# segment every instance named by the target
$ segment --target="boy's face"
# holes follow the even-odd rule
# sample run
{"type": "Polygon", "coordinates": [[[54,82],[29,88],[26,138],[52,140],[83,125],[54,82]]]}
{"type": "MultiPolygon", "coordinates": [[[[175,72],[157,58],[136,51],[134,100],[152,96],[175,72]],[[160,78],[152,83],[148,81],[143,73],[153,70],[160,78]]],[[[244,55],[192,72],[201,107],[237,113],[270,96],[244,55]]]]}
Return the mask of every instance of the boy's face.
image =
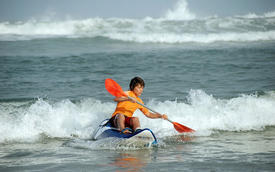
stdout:
{"type": "Polygon", "coordinates": [[[134,88],[133,92],[134,92],[136,96],[141,96],[141,95],[143,91],[143,87],[139,84],[135,87],[134,88]]]}

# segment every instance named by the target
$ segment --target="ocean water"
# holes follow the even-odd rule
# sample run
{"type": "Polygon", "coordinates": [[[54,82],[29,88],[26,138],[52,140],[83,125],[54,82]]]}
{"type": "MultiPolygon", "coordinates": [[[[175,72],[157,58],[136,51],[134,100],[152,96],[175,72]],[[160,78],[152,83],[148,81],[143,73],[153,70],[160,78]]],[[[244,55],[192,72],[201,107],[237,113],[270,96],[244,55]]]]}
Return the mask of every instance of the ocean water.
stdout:
{"type": "Polygon", "coordinates": [[[184,18],[179,17],[180,9],[186,8],[185,0],[173,11],[169,11],[165,17],[136,19],[120,18],[93,18],[78,20],[34,20],[11,22],[0,22],[0,171],[169,171],[275,171],[275,23],[275,13],[271,12],[262,15],[250,14],[243,16],[233,16],[225,17],[211,16],[203,18],[197,17],[186,9],[184,18]],[[148,119],[138,111],[134,114],[140,118],[142,128],[148,127],[154,132],[159,142],[157,146],[149,148],[121,147],[110,140],[92,141],[91,135],[101,121],[110,117],[115,108],[115,103],[104,87],[104,79],[113,78],[127,91],[130,79],[136,76],[142,77],[146,83],[142,98],[147,106],[167,115],[171,119],[197,131],[191,134],[179,134],[169,122],[158,119],[148,119]]]}

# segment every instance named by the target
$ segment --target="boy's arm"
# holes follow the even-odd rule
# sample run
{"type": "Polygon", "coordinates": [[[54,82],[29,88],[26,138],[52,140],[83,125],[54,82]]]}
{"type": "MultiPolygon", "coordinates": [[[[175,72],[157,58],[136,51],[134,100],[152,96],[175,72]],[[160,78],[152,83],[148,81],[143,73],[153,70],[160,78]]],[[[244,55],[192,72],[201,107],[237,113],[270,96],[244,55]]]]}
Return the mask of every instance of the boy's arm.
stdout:
{"type": "MultiPolygon", "coordinates": [[[[124,97],[115,97],[114,100],[116,102],[131,101],[132,103],[136,103],[135,100],[136,99],[132,99],[128,97],[122,96],[124,97]]],[[[125,93],[127,94],[126,91],[125,93]]]]}
{"type": "Polygon", "coordinates": [[[119,102],[128,101],[130,99],[127,97],[115,97],[114,100],[115,102],[119,102]]]}
{"type": "MultiPolygon", "coordinates": [[[[129,98],[125,96],[121,96],[123,97],[116,97],[115,96],[114,101],[120,103],[118,102],[129,101],[129,98]]],[[[127,92],[123,92],[127,95],[128,95],[127,92]]]]}
{"type": "Polygon", "coordinates": [[[151,119],[157,118],[161,118],[167,120],[168,118],[166,114],[160,115],[162,114],[147,112],[149,113],[143,114],[149,118],[153,118],[151,119]]]}

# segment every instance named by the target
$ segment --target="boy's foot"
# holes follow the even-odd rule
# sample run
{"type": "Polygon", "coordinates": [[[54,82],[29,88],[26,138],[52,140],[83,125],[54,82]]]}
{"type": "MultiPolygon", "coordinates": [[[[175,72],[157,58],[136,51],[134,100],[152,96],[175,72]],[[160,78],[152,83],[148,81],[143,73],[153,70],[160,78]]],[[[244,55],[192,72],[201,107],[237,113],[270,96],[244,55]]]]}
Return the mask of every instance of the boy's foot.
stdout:
{"type": "Polygon", "coordinates": [[[126,134],[131,134],[132,133],[132,129],[127,127],[125,128],[122,130],[121,129],[121,133],[126,134]]]}

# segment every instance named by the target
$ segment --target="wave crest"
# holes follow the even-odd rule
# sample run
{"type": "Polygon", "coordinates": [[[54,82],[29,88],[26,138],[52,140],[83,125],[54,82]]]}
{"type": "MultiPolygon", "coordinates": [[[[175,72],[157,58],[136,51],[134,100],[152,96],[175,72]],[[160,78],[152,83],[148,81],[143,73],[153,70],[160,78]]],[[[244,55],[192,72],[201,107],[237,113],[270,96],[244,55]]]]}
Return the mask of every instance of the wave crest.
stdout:
{"type": "Polygon", "coordinates": [[[59,38],[91,38],[102,37],[113,40],[143,43],[187,43],[191,42],[200,43],[211,43],[220,41],[225,42],[239,42],[266,41],[275,40],[275,18],[264,18],[259,21],[258,19],[239,18],[210,18],[202,20],[181,21],[177,21],[162,19],[156,19],[148,18],[137,20],[139,19],[122,19],[112,18],[110,19],[94,18],[83,20],[74,20],[50,22],[51,21],[43,22],[33,20],[25,22],[10,23],[8,22],[0,23],[0,41],[6,41],[29,40],[36,39],[59,38]],[[262,23],[256,25],[254,23],[262,23]]]}
{"type": "MultiPolygon", "coordinates": [[[[28,102],[22,103],[1,103],[0,130],[1,137],[0,142],[13,141],[36,141],[42,134],[51,137],[72,137],[72,135],[82,138],[89,138],[91,133],[95,130],[100,122],[105,119],[110,117],[115,108],[115,103],[104,103],[94,99],[85,99],[79,102],[74,103],[69,100],[65,100],[53,103],[40,99],[32,103],[28,102]]],[[[209,136],[213,130],[236,131],[262,130],[268,126],[275,126],[275,116],[274,112],[275,100],[275,92],[269,92],[261,96],[253,95],[244,95],[230,99],[219,99],[207,94],[201,90],[190,90],[188,98],[188,102],[166,101],[165,102],[151,101],[146,105],[162,113],[166,113],[170,119],[180,123],[196,130],[198,135],[206,132],[209,136]]],[[[139,117],[143,128],[147,127],[153,130],[159,138],[167,136],[171,136],[177,134],[173,127],[169,122],[158,119],[147,119],[140,111],[136,111],[135,116],[139,117]]]]}

